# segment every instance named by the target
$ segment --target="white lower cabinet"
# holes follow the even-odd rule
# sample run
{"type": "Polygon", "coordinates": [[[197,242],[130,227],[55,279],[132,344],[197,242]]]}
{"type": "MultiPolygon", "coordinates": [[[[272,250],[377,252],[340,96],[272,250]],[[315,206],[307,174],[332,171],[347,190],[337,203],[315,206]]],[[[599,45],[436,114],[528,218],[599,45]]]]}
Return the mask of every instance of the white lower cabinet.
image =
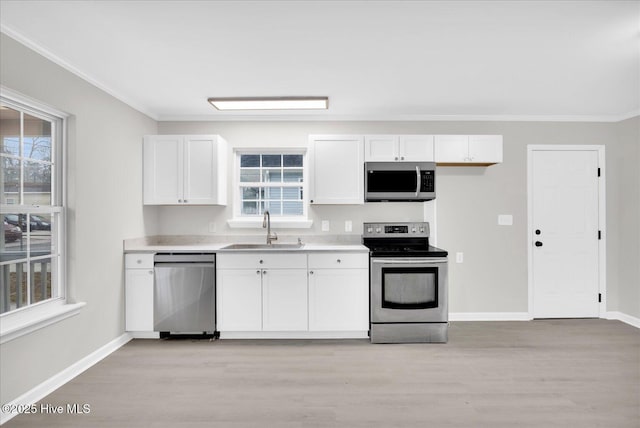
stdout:
{"type": "Polygon", "coordinates": [[[135,332],[151,332],[154,330],[153,321],[154,278],[153,263],[153,258],[154,254],[143,254],[125,254],[125,327],[126,331],[135,332]]]}
{"type": "Polygon", "coordinates": [[[272,253],[231,254],[223,253],[217,255],[217,325],[220,332],[300,331],[307,330],[307,285],[306,254],[300,253],[296,254],[272,253]]]}
{"type": "Polygon", "coordinates": [[[367,331],[369,327],[369,292],[368,255],[357,253],[311,253],[309,259],[309,331],[367,331]]]}
{"type": "Polygon", "coordinates": [[[294,337],[298,338],[327,337],[366,337],[369,329],[368,253],[340,253],[327,251],[315,253],[245,253],[239,254],[217,253],[217,325],[222,338],[243,338],[294,337]]]}

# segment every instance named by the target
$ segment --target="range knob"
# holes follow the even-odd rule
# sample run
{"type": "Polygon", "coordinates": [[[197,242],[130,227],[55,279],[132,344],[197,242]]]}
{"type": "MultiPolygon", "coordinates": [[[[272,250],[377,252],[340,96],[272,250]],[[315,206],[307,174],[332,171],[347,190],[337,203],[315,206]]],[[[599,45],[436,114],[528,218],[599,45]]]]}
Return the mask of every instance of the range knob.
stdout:
{"type": "Polygon", "coordinates": [[[376,233],[380,233],[381,232],[381,228],[377,227],[375,230],[376,233]]]}
{"type": "Polygon", "coordinates": [[[411,232],[412,230],[412,233],[415,233],[416,232],[416,228],[414,228],[416,227],[412,228],[411,232]]]}
{"type": "Polygon", "coordinates": [[[420,227],[420,233],[424,233],[424,227],[420,227]]]}
{"type": "Polygon", "coordinates": [[[373,232],[373,228],[372,227],[368,227],[367,229],[367,233],[371,233],[373,232]]]}

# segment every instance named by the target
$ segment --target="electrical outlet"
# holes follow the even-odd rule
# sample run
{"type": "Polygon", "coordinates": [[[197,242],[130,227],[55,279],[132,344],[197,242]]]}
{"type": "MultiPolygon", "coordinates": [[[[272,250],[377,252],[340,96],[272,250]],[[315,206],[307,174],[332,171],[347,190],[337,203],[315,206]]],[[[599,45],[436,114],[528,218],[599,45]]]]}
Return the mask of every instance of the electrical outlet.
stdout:
{"type": "Polygon", "coordinates": [[[464,257],[463,252],[457,252],[456,255],[456,263],[463,263],[464,259],[464,257]]]}
{"type": "Polygon", "coordinates": [[[350,220],[346,220],[345,223],[345,232],[352,232],[352,221],[350,220]]]}
{"type": "Polygon", "coordinates": [[[321,230],[324,232],[328,232],[330,229],[330,222],[326,220],[323,220],[321,223],[321,230]]]}
{"type": "Polygon", "coordinates": [[[209,222],[208,229],[209,233],[215,233],[217,229],[216,224],[215,222],[209,222]]]}
{"type": "Polygon", "coordinates": [[[498,225],[511,226],[513,225],[513,216],[511,215],[498,215],[498,225]]]}

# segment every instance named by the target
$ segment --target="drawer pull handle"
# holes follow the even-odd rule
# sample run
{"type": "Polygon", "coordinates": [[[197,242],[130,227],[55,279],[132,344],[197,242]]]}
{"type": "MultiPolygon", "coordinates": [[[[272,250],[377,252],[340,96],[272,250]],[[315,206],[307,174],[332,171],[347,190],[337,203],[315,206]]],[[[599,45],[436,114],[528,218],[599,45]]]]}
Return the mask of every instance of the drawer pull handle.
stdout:
{"type": "Polygon", "coordinates": [[[137,261],[138,264],[141,264],[142,262],[141,258],[140,260],[139,258],[137,261]]]}
{"type": "Polygon", "coordinates": [[[259,263],[262,264],[263,264],[263,260],[259,260],[259,263]]]}
{"type": "Polygon", "coordinates": [[[266,275],[268,273],[266,272],[268,271],[264,270],[262,271],[263,275],[266,275]]]}
{"type": "Polygon", "coordinates": [[[341,259],[337,259],[337,263],[341,263],[341,259]]]}
{"type": "Polygon", "coordinates": [[[255,272],[259,275],[261,272],[262,271],[258,270],[255,272]]]}
{"type": "Polygon", "coordinates": [[[312,275],[314,274],[314,271],[311,271],[309,272],[311,276],[312,275]]]}

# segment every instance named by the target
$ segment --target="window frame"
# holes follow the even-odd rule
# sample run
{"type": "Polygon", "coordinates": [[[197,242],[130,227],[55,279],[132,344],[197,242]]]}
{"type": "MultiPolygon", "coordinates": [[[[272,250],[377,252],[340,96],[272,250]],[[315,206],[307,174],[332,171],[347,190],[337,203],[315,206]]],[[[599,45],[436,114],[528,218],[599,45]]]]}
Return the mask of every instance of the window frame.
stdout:
{"type": "MultiPolygon", "coordinates": [[[[52,229],[51,241],[56,240],[57,260],[56,267],[51,267],[52,275],[56,275],[57,296],[0,314],[0,343],[4,343],[61,320],[77,314],[86,303],[70,303],[67,279],[68,260],[67,255],[67,187],[66,183],[67,171],[67,130],[69,115],[22,94],[0,85],[0,100],[2,104],[34,117],[51,122],[52,126],[51,134],[52,138],[51,161],[54,166],[51,178],[51,205],[45,206],[13,204],[1,204],[0,209],[3,215],[12,213],[41,214],[49,214],[57,216],[57,227],[52,229]]],[[[25,134],[22,128],[20,134],[25,134]]]]}
{"type": "MultiPolygon", "coordinates": [[[[245,187],[245,183],[240,181],[240,157],[247,154],[268,155],[272,154],[287,155],[302,155],[303,160],[302,169],[302,181],[301,186],[282,186],[285,187],[302,187],[302,214],[293,216],[275,215],[270,216],[272,228],[310,228],[313,222],[309,220],[308,212],[309,204],[308,192],[309,168],[308,161],[309,161],[307,148],[299,147],[255,148],[234,148],[233,153],[234,158],[233,165],[234,170],[233,175],[233,218],[227,221],[228,225],[232,228],[262,228],[263,215],[242,215],[242,204],[241,187],[245,187]]],[[[261,187],[271,187],[269,186],[258,186],[261,187]]]]}

